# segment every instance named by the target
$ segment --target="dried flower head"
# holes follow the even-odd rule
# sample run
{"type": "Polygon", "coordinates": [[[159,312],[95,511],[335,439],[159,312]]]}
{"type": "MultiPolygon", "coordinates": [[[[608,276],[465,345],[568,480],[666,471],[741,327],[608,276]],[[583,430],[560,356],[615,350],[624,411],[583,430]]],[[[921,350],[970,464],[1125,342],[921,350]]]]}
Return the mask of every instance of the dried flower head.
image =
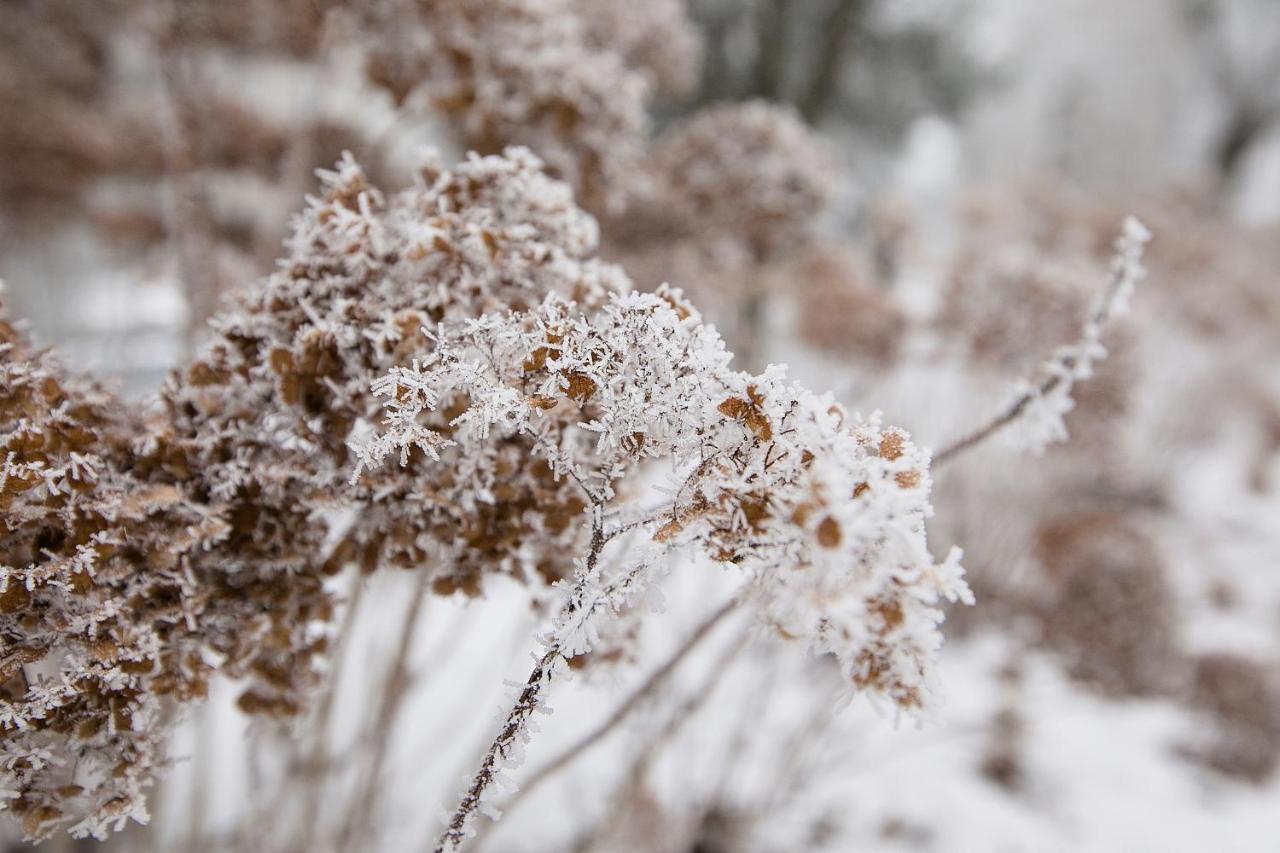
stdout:
{"type": "Polygon", "coordinates": [[[650,157],[650,169],[662,188],[659,194],[664,217],[678,217],[686,234],[696,235],[700,243],[712,243],[725,240],[747,246],[756,263],[792,252],[805,243],[830,202],[832,166],[828,154],[798,116],[790,110],[760,102],[712,107],[657,139],[650,157]]]}
{"type": "Polygon", "coordinates": [[[1219,653],[1201,656],[1194,663],[1190,697],[1191,706],[1212,716],[1213,725],[1208,737],[1189,747],[1190,754],[1218,772],[1255,782],[1265,782],[1280,764],[1280,684],[1273,669],[1261,662],[1234,654],[1219,653]]]}
{"type": "Polygon", "coordinates": [[[434,483],[400,479],[414,497],[398,503],[395,492],[347,490],[353,464],[345,442],[357,425],[378,412],[372,382],[406,355],[405,345],[427,323],[538,303],[553,291],[594,305],[623,281],[619,272],[590,258],[596,225],[573,204],[568,188],[546,177],[533,156],[516,149],[508,157],[474,158],[452,172],[428,164],[413,187],[388,198],[349,160],[324,177],[324,192],[299,219],[281,269],[213,323],[213,336],[198,359],[168,381],[145,422],[91,383],[68,377],[5,324],[3,333],[6,542],[0,629],[5,639],[4,787],[15,794],[5,807],[22,815],[29,835],[42,838],[61,825],[99,834],[115,816],[143,814],[139,790],[155,771],[164,734],[160,702],[199,699],[213,667],[247,681],[239,704],[250,713],[293,714],[304,706],[334,606],[324,578],[348,564],[421,566],[427,557],[421,544],[463,533],[428,529],[418,503],[434,483]]]}
{"type": "Polygon", "coordinates": [[[928,459],[901,430],[846,415],[832,400],[788,383],[777,367],[755,376],[733,370],[721,339],[676,290],[638,295],[618,269],[593,259],[596,225],[527,150],[511,149],[504,157],[473,157],[452,171],[427,163],[407,190],[385,195],[349,158],[323,177],[323,191],[299,218],[280,269],[212,322],[212,335],[195,362],[168,379],[144,419],[89,382],[69,377],[7,325],[0,326],[6,559],[0,583],[0,631],[4,638],[4,808],[22,816],[28,836],[44,838],[60,826],[100,835],[122,818],[143,815],[142,788],[153,778],[174,706],[202,698],[214,670],[242,679],[241,709],[283,717],[301,711],[316,680],[335,604],[325,578],[351,563],[366,571],[387,565],[429,571],[435,592],[482,592],[486,576],[505,572],[564,600],[537,665],[443,842],[457,843],[495,774],[515,757],[548,682],[599,644],[601,633],[651,580],[659,558],[677,548],[744,571],[743,597],[773,634],[839,659],[848,686],[912,712],[926,706],[943,600],[969,597],[954,555],[937,566],[927,549],[928,459]],[[675,472],[668,491],[648,487],[663,469],[675,472]],[[400,466],[374,465],[391,454],[400,466]]]}
{"type": "MultiPolygon", "coordinates": [[[[434,351],[412,366],[393,369],[376,388],[387,400],[386,427],[358,450],[370,466],[393,454],[407,462],[418,449],[460,473],[454,488],[439,495],[441,512],[497,512],[505,501],[494,489],[521,484],[501,463],[501,450],[519,440],[587,504],[624,505],[635,491],[626,485],[644,461],[660,460],[678,470],[674,494],[642,523],[660,548],[693,547],[715,561],[740,565],[752,578],[761,619],[779,634],[840,658],[852,683],[911,709],[925,704],[927,663],[937,643],[935,601],[967,595],[954,563],[935,566],[923,542],[928,488],[927,459],[900,430],[849,417],[829,399],[787,383],[778,368],[756,377],[733,370],[719,336],[674,292],[615,295],[595,313],[552,295],[535,312],[498,314],[442,325],[433,333],[434,351]],[[428,418],[446,400],[467,400],[442,430],[428,418]]],[[[584,531],[589,517],[582,513],[573,525],[584,531]]]]}
{"type": "Polygon", "coordinates": [[[1036,543],[1048,585],[1041,615],[1047,643],[1061,654],[1073,675],[1105,692],[1117,695],[1147,694],[1169,688],[1176,681],[1180,660],[1177,633],[1177,603],[1155,546],[1130,519],[1106,511],[1066,517],[1043,525],[1036,543]]]}
{"type": "Polygon", "coordinates": [[[527,145],[546,161],[553,173],[571,183],[589,209],[613,204],[643,151],[647,122],[644,106],[649,90],[648,74],[632,69],[613,45],[598,44],[588,16],[573,0],[418,0],[389,4],[371,31],[368,76],[401,103],[420,89],[434,108],[451,118],[467,147],[492,154],[513,143],[527,145]]]}
{"type": "MultiPolygon", "coordinates": [[[[256,685],[251,704],[293,712],[301,704],[294,678],[306,679],[305,659],[312,649],[306,614],[323,605],[323,575],[355,560],[368,570],[380,565],[420,566],[430,557],[423,544],[434,539],[420,504],[433,485],[412,482],[409,496],[379,482],[348,498],[360,508],[334,548],[326,547],[331,525],[324,514],[345,505],[340,497],[352,471],[346,442],[358,425],[377,414],[370,388],[377,378],[409,353],[423,325],[500,308],[522,308],[555,291],[591,303],[619,285],[620,273],[587,257],[595,242],[595,224],[574,206],[567,188],[543,175],[539,160],[517,149],[507,157],[473,158],[452,172],[427,164],[414,187],[389,197],[373,187],[350,159],[325,177],[325,190],[297,223],[289,257],[278,272],[213,324],[215,334],[200,358],[165,387],[162,397],[173,424],[173,440],[211,498],[224,503],[234,529],[236,564],[229,567],[222,553],[192,562],[249,598],[270,621],[258,635],[232,619],[224,654],[270,676],[256,685]],[[279,577],[291,577],[287,595],[279,598],[279,577]]],[[[508,546],[499,518],[472,521],[464,536],[483,552],[508,546]]]]}
{"type": "Polygon", "coordinates": [[[697,82],[701,50],[698,33],[687,13],[686,4],[677,0],[650,0],[644,3],[636,3],[629,0],[570,0],[574,12],[582,17],[588,42],[600,50],[611,49],[620,53],[627,67],[645,73],[654,94],[679,95],[688,93],[697,82]]]}
{"type": "Polygon", "coordinates": [[[182,553],[212,544],[219,538],[220,524],[186,501],[179,487],[142,476],[135,469],[134,437],[147,431],[127,414],[123,402],[92,383],[67,375],[46,353],[34,351],[8,321],[0,321],[0,497],[5,519],[0,538],[0,746],[0,785],[8,794],[2,805],[21,819],[26,835],[41,838],[60,827],[98,834],[130,817],[146,817],[142,791],[161,756],[164,733],[160,710],[165,696],[184,700],[203,696],[209,668],[191,634],[191,621],[202,597],[181,562],[182,553]]]}
{"type": "Polygon", "coordinates": [[[893,364],[900,352],[908,332],[908,318],[890,291],[877,287],[866,262],[851,251],[826,244],[804,254],[785,269],[793,279],[798,301],[798,333],[811,345],[836,355],[851,356],[867,366],[882,366],[893,364]]]}
{"type": "Polygon", "coordinates": [[[772,634],[837,658],[851,688],[914,712],[927,706],[943,600],[970,599],[955,554],[937,566],[925,545],[929,462],[901,430],[848,416],[833,400],[787,382],[779,367],[756,376],[732,370],[721,339],[677,293],[664,288],[656,294],[616,293],[594,311],[552,294],[535,311],[498,313],[440,324],[431,334],[431,349],[409,367],[394,368],[376,387],[387,403],[381,433],[355,445],[363,466],[374,467],[390,456],[410,465],[421,453],[457,476],[432,495],[431,515],[447,530],[476,517],[518,518],[533,535],[520,539],[521,552],[544,559],[541,512],[520,497],[537,484],[535,471],[513,468],[503,453],[511,448],[543,465],[567,495],[577,494],[583,510],[553,541],[557,548],[576,539],[583,556],[541,656],[436,848],[457,849],[504,769],[519,759],[530,716],[545,704],[546,688],[577,657],[596,647],[602,623],[616,617],[650,581],[657,558],[679,548],[744,571],[746,597],[772,634]],[[639,475],[653,461],[676,472],[655,507],[647,507],[639,475]],[[649,540],[617,554],[608,545],[643,531],[649,540]],[[442,417],[438,410],[454,399],[464,401],[442,417]]]}

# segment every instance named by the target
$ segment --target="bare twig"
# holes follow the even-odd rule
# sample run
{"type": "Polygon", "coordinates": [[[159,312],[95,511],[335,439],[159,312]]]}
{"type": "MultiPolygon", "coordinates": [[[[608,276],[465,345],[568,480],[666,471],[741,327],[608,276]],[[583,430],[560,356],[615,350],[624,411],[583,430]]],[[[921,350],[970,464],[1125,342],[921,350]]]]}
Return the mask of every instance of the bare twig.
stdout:
{"type": "Polygon", "coordinates": [[[800,101],[800,111],[808,123],[813,124],[822,118],[836,92],[843,67],[849,39],[868,12],[868,4],[863,0],[839,0],[837,6],[825,23],[822,42],[807,89],[800,101]]]}
{"type": "MultiPolygon", "coordinates": [[[[626,773],[622,775],[623,785],[613,796],[612,806],[605,810],[606,820],[614,820],[621,810],[622,804],[630,800],[643,783],[651,766],[663,749],[696,714],[709,699],[730,669],[730,665],[746,646],[747,632],[742,632],[720,655],[710,669],[703,683],[670,713],[660,729],[645,741],[643,748],[637,753],[626,773]]],[[[579,837],[572,849],[578,853],[593,849],[605,828],[604,821],[600,821],[579,837]]]]}
{"type": "Polygon", "coordinates": [[[503,812],[509,813],[530,793],[548,778],[555,774],[613,731],[649,696],[669,677],[684,659],[708,637],[716,626],[733,612],[741,602],[736,595],[704,619],[680,647],[639,686],[599,725],[530,775],[506,804],[503,812]]]}
{"type": "Polygon", "coordinates": [[[511,710],[499,734],[490,746],[473,781],[457,807],[434,849],[436,853],[457,849],[466,838],[468,825],[474,814],[480,807],[483,796],[496,777],[499,761],[512,753],[530,718],[541,702],[541,695],[548,681],[557,657],[562,653],[558,644],[552,644],[538,660],[528,678],[525,686],[511,710]]]}
{"type": "Polygon", "coordinates": [[[409,665],[424,608],[430,572],[419,568],[415,582],[411,600],[399,637],[396,653],[387,674],[376,716],[371,732],[375,740],[372,747],[370,760],[356,806],[350,810],[337,849],[353,850],[360,846],[356,840],[372,821],[375,799],[382,790],[382,778],[396,717],[411,681],[409,665]]]}
{"type": "MultiPolygon", "coordinates": [[[[562,638],[553,635],[547,642],[544,652],[538,659],[496,737],[489,747],[472,781],[435,845],[434,853],[457,850],[467,838],[471,821],[481,808],[485,795],[498,776],[501,763],[513,756],[526,732],[529,720],[542,704],[544,693],[558,667],[566,663],[566,652],[562,638]]],[[[592,527],[591,540],[584,567],[562,613],[585,618],[588,614],[579,613],[582,607],[595,608],[596,602],[585,604],[580,600],[597,568],[600,555],[607,541],[604,535],[602,506],[597,504],[592,507],[592,527]]]]}
{"type": "Polygon", "coordinates": [[[1113,317],[1124,310],[1129,293],[1137,282],[1145,276],[1142,260],[1143,249],[1150,238],[1149,232],[1136,219],[1129,217],[1117,242],[1117,254],[1112,264],[1108,287],[1093,306],[1083,325],[1081,337],[1072,345],[1064,347],[1043,365],[1046,377],[1017,396],[1013,401],[984,424],[938,451],[933,457],[933,467],[940,466],[982,443],[1025,415],[1033,404],[1060,390],[1069,394],[1075,383],[1088,377],[1093,361],[1099,358],[1101,333],[1113,317]]]}
{"type": "Polygon", "coordinates": [[[758,4],[756,8],[756,21],[757,53],[755,65],[755,94],[759,97],[770,100],[778,100],[782,90],[787,62],[789,11],[785,0],[767,0],[758,4]]]}
{"type": "Polygon", "coordinates": [[[327,686],[322,695],[316,711],[313,739],[307,756],[303,762],[303,773],[308,785],[307,796],[303,808],[302,832],[297,849],[304,851],[311,849],[332,758],[328,750],[330,744],[337,690],[353,627],[367,581],[363,576],[357,575],[347,608],[339,625],[336,648],[327,686]]]}
{"type": "Polygon", "coordinates": [[[184,13],[175,2],[163,5],[164,15],[153,38],[157,63],[159,135],[164,168],[164,222],[188,308],[186,344],[190,350],[215,309],[218,296],[217,264],[206,190],[199,169],[199,159],[194,131],[189,120],[199,100],[194,93],[200,90],[191,58],[183,48],[184,13]]]}

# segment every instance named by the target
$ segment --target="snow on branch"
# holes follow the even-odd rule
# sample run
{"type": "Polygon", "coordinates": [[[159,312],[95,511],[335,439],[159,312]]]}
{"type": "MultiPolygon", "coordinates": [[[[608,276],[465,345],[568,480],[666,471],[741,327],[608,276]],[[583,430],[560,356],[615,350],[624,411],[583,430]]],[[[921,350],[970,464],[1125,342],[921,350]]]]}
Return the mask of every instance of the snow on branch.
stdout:
{"type": "Polygon", "coordinates": [[[1030,449],[1040,453],[1049,444],[1067,440],[1068,434],[1064,419],[1074,406],[1072,395],[1075,385],[1092,377],[1097,363],[1108,356],[1101,337],[1111,320],[1126,313],[1133,289],[1147,276],[1142,257],[1152,234],[1135,217],[1128,217],[1116,242],[1108,285],[1095,301],[1085,319],[1079,338],[1071,344],[1061,347],[1039,367],[1039,380],[1024,380],[1016,387],[1013,400],[986,423],[938,451],[933,459],[935,465],[944,464],[1011,425],[1024,425],[1024,440],[1030,449]]]}

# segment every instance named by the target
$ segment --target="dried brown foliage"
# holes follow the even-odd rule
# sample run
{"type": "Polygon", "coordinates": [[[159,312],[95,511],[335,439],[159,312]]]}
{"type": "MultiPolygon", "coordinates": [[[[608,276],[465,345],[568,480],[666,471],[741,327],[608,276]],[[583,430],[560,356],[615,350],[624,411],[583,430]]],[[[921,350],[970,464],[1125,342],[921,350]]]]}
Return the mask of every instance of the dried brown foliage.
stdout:
{"type": "Polygon", "coordinates": [[[1260,783],[1271,777],[1280,763],[1280,684],[1273,669],[1260,662],[1236,654],[1221,653],[1204,655],[1195,659],[1189,700],[1192,707],[1207,713],[1213,721],[1212,733],[1187,749],[1193,757],[1217,771],[1248,781],[1260,783]]]}
{"type": "MultiPolygon", "coordinates": [[[[368,77],[401,105],[420,90],[433,109],[448,117],[467,147],[488,154],[517,143],[533,148],[554,173],[572,183],[587,208],[601,208],[618,202],[643,151],[648,126],[644,106],[650,87],[650,75],[629,65],[650,54],[643,31],[635,31],[634,55],[624,46],[601,44],[598,39],[612,30],[611,20],[593,16],[598,4],[580,4],[564,0],[416,0],[389,4],[370,23],[368,77]]],[[[609,3],[600,12],[623,14],[609,3]]]]}
{"type": "Polygon", "coordinates": [[[806,244],[816,223],[831,201],[831,164],[829,154],[792,110],[761,102],[711,107],[656,139],[650,158],[650,172],[660,184],[658,214],[680,232],[710,246],[722,241],[742,245],[757,264],[794,253],[806,244]]]}
{"type": "Polygon", "coordinates": [[[909,331],[908,318],[891,291],[878,287],[866,263],[853,251],[830,245],[823,245],[800,257],[787,271],[796,293],[798,306],[797,331],[807,343],[825,352],[856,359],[858,364],[870,367],[891,365],[897,362],[909,331]]]}
{"type": "Polygon", "coordinates": [[[1158,550],[1131,518],[1107,512],[1084,512],[1044,523],[1038,533],[1037,552],[1044,569],[1045,590],[1039,608],[1046,643],[1062,656],[1071,674],[1107,694],[1140,695],[1166,690],[1177,682],[1180,659],[1177,632],[1179,609],[1158,550]]]}
{"type": "MultiPolygon", "coordinates": [[[[1005,378],[1025,374],[1057,347],[1073,340],[1105,271],[1105,255],[1049,254],[1030,245],[979,237],[967,243],[954,264],[936,321],[945,336],[962,344],[962,357],[980,373],[1005,378]]],[[[1124,450],[1122,423],[1131,409],[1133,391],[1139,379],[1140,363],[1132,330],[1121,324],[1109,336],[1107,368],[1079,387],[1075,409],[1065,418],[1073,438],[1066,450],[1074,456],[1086,456],[1105,466],[1124,450]]]]}
{"type": "Polygon", "coordinates": [[[513,443],[505,452],[525,473],[490,516],[423,512],[423,501],[447,486],[449,472],[389,471],[357,490],[346,490],[353,465],[345,442],[358,421],[377,416],[372,381],[405,356],[402,343],[436,320],[525,305],[555,291],[590,303],[618,285],[620,273],[587,258],[595,239],[594,225],[526,152],[507,159],[473,160],[453,172],[427,165],[414,188],[387,198],[351,163],[329,177],[325,192],[299,220],[287,264],[213,323],[214,335],[196,361],[165,383],[156,408],[143,418],[91,383],[70,376],[3,325],[5,559],[0,627],[4,646],[6,784],[19,794],[9,805],[35,837],[67,824],[97,832],[112,818],[141,812],[141,789],[155,770],[171,705],[202,697],[213,668],[246,679],[240,706],[251,713],[294,714],[304,706],[334,604],[324,579],[347,564],[424,566],[433,543],[464,541],[452,571],[435,584],[441,593],[472,585],[481,570],[510,570],[531,533],[562,530],[581,506],[562,496],[567,487],[513,443]],[[344,510],[353,518],[333,545],[332,520],[344,510]]]}

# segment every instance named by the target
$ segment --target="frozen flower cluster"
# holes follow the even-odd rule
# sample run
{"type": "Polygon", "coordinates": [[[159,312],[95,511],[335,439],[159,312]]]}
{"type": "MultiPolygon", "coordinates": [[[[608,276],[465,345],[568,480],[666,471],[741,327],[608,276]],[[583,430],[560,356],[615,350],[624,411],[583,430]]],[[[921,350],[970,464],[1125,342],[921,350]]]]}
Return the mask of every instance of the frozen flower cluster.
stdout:
{"type": "MultiPolygon", "coordinates": [[[[230,619],[218,647],[241,669],[260,676],[242,701],[260,709],[290,713],[299,710],[317,640],[312,622],[327,609],[322,577],[353,561],[370,570],[380,565],[420,566],[430,558],[430,542],[453,539],[458,528],[432,534],[420,502],[438,488],[430,484],[373,484],[366,490],[346,495],[351,466],[346,441],[359,424],[377,413],[370,387],[378,376],[405,357],[423,324],[540,302],[546,293],[561,292],[589,303],[620,284],[620,273],[587,257],[595,241],[595,224],[575,207],[567,188],[543,175],[540,162],[524,151],[512,151],[509,157],[474,158],[452,172],[426,165],[414,187],[386,198],[350,160],[325,177],[325,195],[312,203],[297,225],[289,257],[264,286],[245,296],[240,307],[213,322],[215,337],[184,375],[170,381],[161,395],[173,430],[170,441],[232,524],[233,545],[228,554],[199,555],[191,560],[197,574],[251,602],[255,612],[230,619]],[[356,510],[345,530],[333,531],[329,515],[354,503],[356,510]]],[[[519,548],[501,529],[502,520],[485,518],[466,530],[466,538],[495,565],[499,550],[519,548]]]]}
{"type": "Polygon", "coordinates": [[[929,511],[927,458],[901,430],[847,416],[833,400],[788,383],[778,367],[756,377],[734,370],[718,334],[674,291],[619,294],[591,313],[554,294],[535,312],[492,314],[438,326],[429,356],[391,372],[375,386],[387,404],[385,429],[358,449],[370,466],[393,454],[406,463],[416,449],[459,472],[456,489],[439,497],[472,515],[483,505],[502,503],[495,491],[512,481],[497,455],[513,438],[527,438],[555,477],[575,482],[585,505],[611,507],[636,501],[625,480],[646,460],[661,460],[676,472],[674,491],[635,524],[664,547],[693,546],[717,562],[739,565],[756,582],[752,597],[763,620],[780,634],[841,657],[850,681],[912,709],[925,703],[927,663],[937,641],[935,602],[967,595],[954,561],[936,567],[926,547],[924,523],[929,511]],[[445,400],[466,399],[443,431],[422,421],[445,400]]]}
{"type": "Polygon", "coordinates": [[[701,235],[704,242],[730,241],[744,245],[756,263],[771,260],[804,244],[816,221],[831,202],[831,156],[793,110],[760,102],[709,108],[657,140],[651,154],[651,170],[665,186],[664,199],[670,200],[667,215],[681,218],[686,232],[701,235]]]}
{"type": "Polygon", "coordinates": [[[744,598],[775,635],[838,658],[851,687],[912,712],[926,707],[943,601],[969,600],[955,554],[937,565],[926,546],[929,480],[927,457],[898,429],[848,416],[833,400],[789,383],[779,367],[755,376],[735,370],[719,336],[677,292],[664,288],[655,294],[617,293],[593,312],[554,293],[532,312],[503,312],[436,325],[419,360],[389,372],[375,387],[387,402],[383,429],[356,445],[363,465],[374,467],[390,456],[407,465],[425,459],[456,474],[452,489],[433,495],[445,514],[507,513],[505,490],[522,491],[522,475],[504,463],[503,450],[516,443],[577,492],[584,511],[575,519],[585,551],[543,655],[440,844],[450,850],[466,837],[472,813],[484,807],[486,790],[506,765],[518,759],[526,721],[544,701],[545,688],[571,657],[591,651],[603,621],[616,617],[653,576],[657,555],[682,548],[738,568],[745,574],[744,598]],[[671,471],[670,487],[648,496],[639,473],[650,460],[671,471]],[[449,404],[447,421],[436,413],[449,404]]]}
{"type": "Polygon", "coordinates": [[[686,86],[696,67],[697,43],[691,26],[676,3],[578,2],[574,0],[417,0],[389,4],[370,29],[369,78],[402,102],[419,92],[456,127],[467,147],[494,153],[515,142],[532,147],[556,175],[572,183],[587,208],[598,209],[618,204],[644,151],[649,124],[644,105],[655,89],[672,90],[686,86]]]}
{"type": "Polygon", "coordinates": [[[701,46],[698,33],[688,16],[685,3],[680,0],[650,0],[644,3],[635,3],[630,0],[572,0],[573,11],[581,16],[589,44],[601,49],[610,48],[620,53],[627,67],[646,75],[652,92],[663,95],[687,94],[697,82],[701,46]]]}
{"type": "Polygon", "coordinates": [[[927,549],[928,459],[900,430],[847,416],[832,400],[788,383],[778,367],[756,376],[734,370],[721,339],[676,290],[637,294],[619,268],[595,260],[596,224],[526,150],[513,148],[503,156],[473,156],[452,171],[427,162],[407,190],[384,194],[349,158],[322,176],[324,189],[298,218],[278,270],[216,317],[198,358],[168,379],[153,403],[137,412],[90,383],[70,376],[5,324],[2,350],[4,555],[0,578],[4,808],[22,817],[27,836],[46,837],[59,827],[101,836],[117,821],[146,815],[142,791],[162,763],[165,732],[185,704],[203,697],[214,672],[238,679],[245,712],[291,717],[305,707],[327,649],[335,602],[327,578],[353,564],[366,573],[388,565],[428,572],[434,592],[483,594],[485,577],[506,573],[563,600],[539,667],[490,755],[485,781],[516,751],[546,683],[596,640],[654,576],[655,559],[677,547],[743,570],[743,598],[773,633],[839,658],[849,685],[911,711],[926,706],[942,600],[968,596],[954,557],[937,566],[927,549]],[[675,479],[655,493],[653,479],[664,470],[675,479]]]}
{"type": "Polygon", "coordinates": [[[795,281],[797,313],[796,330],[806,343],[822,351],[852,359],[856,363],[882,368],[896,365],[912,331],[910,318],[899,296],[891,290],[879,286],[867,260],[855,251],[837,245],[823,244],[803,253],[782,271],[795,281]]]}
{"type": "Polygon", "coordinates": [[[1149,695],[1176,684],[1179,663],[1178,603],[1159,550],[1133,519],[1114,512],[1085,512],[1047,520],[1037,532],[1036,551],[1044,572],[1044,583],[1036,589],[1045,642],[1062,656],[1071,675],[1111,695],[1149,695]]]}
{"type": "Polygon", "coordinates": [[[10,322],[0,322],[0,554],[0,806],[18,816],[27,835],[38,837],[59,826],[98,833],[110,823],[146,815],[141,793],[160,754],[162,698],[190,699],[203,694],[208,666],[188,639],[200,596],[178,555],[198,549],[218,538],[220,523],[186,502],[178,487],[140,472],[133,437],[147,428],[126,415],[122,401],[89,382],[67,375],[48,354],[34,351],[10,322]]]}
{"type": "MultiPolygon", "coordinates": [[[[23,817],[28,835],[43,837],[62,825],[99,834],[113,816],[143,814],[139,790],[156,768],[163,739],[161,700],[189,701],[203,696],[213,668],[245,679],[240,704],[246,711],[288,715],[302,710],[334,607],[324,579],[350,564],[423,566],[430,543],[459,536],[459,527],[430,529],[421,502],[439,479],[350,489],[349,434],[379,409],[370,385],[416,347],[418,329],[431,322],[535,305],[553,291],[592,305],[624,282],[620,272],[591,258],[596,224],[576,207],[567,187],[548,178],[532,155],[515,149],[506,157],[474,158],[452,171],[427,164],[413,187],[387,197],[349,160],[324,177],[324,191],[299,219],[280,269],[212,323],[213,335],[196,361],[168,381],[144,417],[90,383],[69,376],[5,324],[0,396],[3,400],[5,556],[0,583],[0,633],[3,637],[4,806],[23,817]]],[[[483,566],[497,566],[518,543],[473,520],[467,535],[483,566]]]]}
{"type": "Polygon", "coordinates": [[[678,281],[724,332],[733,349],[747,367],[759,368],[764,306],[770,297],[788,293],[802,272],[795,267],[818,242],[819,231],[831,205],[834,166],[826,148],[791,109],[758,101],[709,107],[663,133],[651,145],[623,209],[606,220],[604,253],[621,262],[640,285],[649,289],[665,281],[678,281]]]}
{"type": "MultiPolygon", "coordinates": [[[[938,459],[945,459],[978,443],[1005,426],[1016,425],[1023,446],[1040,453],[1049,445],[1066,441],[1068,434],[1065,418],[1076,408],[1075,391],[1095,375],[1096,365],[1108,357],[1109,352],[1102,342],[1104,332],[1115,319],[1126,314],[1134,288],[1147,276],[1143,253],[1152,235],[1140,221],[1130,215],[1124,222],[1121,233],[1115,240],[1107,288],[1093,300],[1075,340],[1056,349],[1052,355],[1037,366],[1032,377],[1017,382],[1003,411],[989,423],[940,451],[938,459]]],[[[1047,279],[1035,277],[1028,279],[1016,276],[995,279],[1007,283],[999,289],[1010,294],[1025,290],[1027,299],[1044,301],[1067,296],[1046,285],[1047,279]]],[[[1123,410],[1125,388],[1111,389],[1117,398],[1101,413],[1104,427],[1106,416],[1123,410]]],[[[979,333],[974,336],[975,345],[985,337],[979,333]]]]}

